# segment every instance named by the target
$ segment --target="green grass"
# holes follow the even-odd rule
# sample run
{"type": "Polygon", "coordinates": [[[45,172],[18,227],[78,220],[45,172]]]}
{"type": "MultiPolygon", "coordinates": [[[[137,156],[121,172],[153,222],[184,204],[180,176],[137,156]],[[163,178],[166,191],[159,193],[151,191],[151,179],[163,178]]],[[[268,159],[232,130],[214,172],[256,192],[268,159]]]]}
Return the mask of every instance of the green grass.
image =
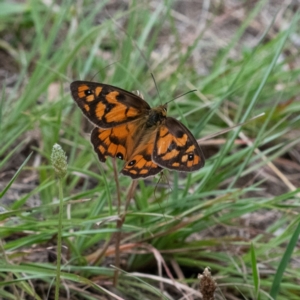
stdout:
{"type": "MultiPolygon", "coordinates": [[[[261,38],[255,47],[239,47],[245,32],[266,6],[267,1],[261,1],[251,9],[228,43],[211,57],[207,74],[201,76],[195,54],[202,53],[204,62],[205,35],[215,21],[214,16],[197,35],[192,35],[187,46],[178,15],[175,1],[157,1],[154,7],[146,2],[134,1],[128,7],[114,6],[108,1],[85,1],[81,4],[66,0],[48,7],[40,1],[27,1],[22,4],[0,3],[0,50],[6,54],[8,63],[1,67],[7,74],[1,85],[0,102],[0,203],[1,207],[0,218],[0,299],[54,299],[59,201],[58,185],[50,160],[53,144],[60,144],[68,156],[68,175],[63,179],[64,213],[62,238],[61,299],[70,293],[70,299],[103,299],[100,295],[110,295],[111,299],[184,299],[200,298],[197,275],[208,265],[217,284],[216,299],[296,299],[300,293],[298,260],[299,256],[299,179],[295,168],[300,139],[299,132],[299,52],[290,38],[299,33],[299,15],[293,13],[286,28],[274,34],[272,19],[260,34],[261,38]],[[193,89],[198,90],[170,103],[168,114],[182,121],[198,139],[265,112],[264,116],[217,138],[220,144],[203,147],[207,160],[204,168],[191,174],[164,171],[165,176],[139,180],[136,187],[130,178],[119,175],[117,186],[112,159],[103,164],[99,162],[89,142],[89,133],[92,129],[71,98],[69,84],[76,79],[97,81],[130,90],[140,90],[152,107],[193,89]],[[159,97],[151,76],[153,72],[159,91],[159,97]],[[243,140],[243,145],[234,143],[243,140]],[[15,76],[10,84],[11,74],[15,76]]],[[[122,169],[122,161],[117,161],[118,170],[122,169]]]]}

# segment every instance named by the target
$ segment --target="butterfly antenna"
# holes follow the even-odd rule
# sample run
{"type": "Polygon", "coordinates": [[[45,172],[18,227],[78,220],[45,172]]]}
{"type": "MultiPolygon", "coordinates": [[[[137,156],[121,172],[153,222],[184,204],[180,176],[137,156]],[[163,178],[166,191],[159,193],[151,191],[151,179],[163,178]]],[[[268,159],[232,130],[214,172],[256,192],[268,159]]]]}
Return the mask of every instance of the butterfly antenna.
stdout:
{"type": "Polygon", "coordinates": [[[173,99],[168,101],[168,102],[165,103],[165,105],[177,99],[186,95],[194,92],[198,90],[195,89],[193,90],[191,90],[178,96],[173,99]]]}
{"type": "Polygon", "coordinates": [[[151,71],[151,75],[154,82],[157,93],[159,97],[161,104],[162,102],[162,101],[158,88],[156,81],[152,72],[151,71]]]}

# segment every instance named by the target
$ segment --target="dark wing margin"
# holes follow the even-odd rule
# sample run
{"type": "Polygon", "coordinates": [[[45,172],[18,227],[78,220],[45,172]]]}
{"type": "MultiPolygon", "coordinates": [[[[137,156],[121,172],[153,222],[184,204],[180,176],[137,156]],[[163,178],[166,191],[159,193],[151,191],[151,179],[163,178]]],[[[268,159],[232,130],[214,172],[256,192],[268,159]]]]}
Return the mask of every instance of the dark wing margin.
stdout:
{"type": "Polygon", "coordinates": [[[190,172],[200,169],[204,166],[205,158],[196,140],[188,129],[180,122],[173,118],[168,117],[163,125],[161,125],[156,135],[152,158],[154,162],[163,167],[179,171],[190,172]]]}
{"type": "Polygon", "coordinates": [[[70,86],[71,93],[73,98],[83,113],[92,123],[101,128],[110,128],[139,119],[145,115],[145,113],[151,109],[149,105],[146,101],[134,94],[119,88],[113,86],[100,83],[85,81],[73,81],[70,86]]]}

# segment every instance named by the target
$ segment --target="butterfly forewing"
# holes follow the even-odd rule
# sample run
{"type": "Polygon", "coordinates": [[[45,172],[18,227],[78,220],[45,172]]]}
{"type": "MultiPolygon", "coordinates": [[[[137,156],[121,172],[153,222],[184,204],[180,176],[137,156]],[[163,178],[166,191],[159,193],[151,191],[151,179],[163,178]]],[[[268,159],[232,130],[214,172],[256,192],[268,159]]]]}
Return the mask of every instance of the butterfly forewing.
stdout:
{"type": "Polygon", "coordinates": [[[86,117],[97,126],[101,128],[110,128],[139,119],[144,116],[145,113],[151,109],[148,103],[136,95],[116,87],[104,84],[85,81],[76,81],[71,83],[70,87],[73,98],[86,117]]]}
{"type": "Polygon", "coordinates": [[[157,132],[152,157],[153,161],[165,168],[188,172],[197,170],[204,166],[204,156],[196,140],[187,128],[180,122],[172,118],[168,117],[163,124],[162,124],[157,132]]]}

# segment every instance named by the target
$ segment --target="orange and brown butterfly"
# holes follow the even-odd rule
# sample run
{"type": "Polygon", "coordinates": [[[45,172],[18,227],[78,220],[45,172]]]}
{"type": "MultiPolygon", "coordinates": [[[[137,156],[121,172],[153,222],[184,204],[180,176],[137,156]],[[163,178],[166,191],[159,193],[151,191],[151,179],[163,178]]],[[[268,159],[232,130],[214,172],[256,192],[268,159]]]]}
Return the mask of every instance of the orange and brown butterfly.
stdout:
{"type": "Polygon", "coordinates": [[[71,93],[75,101],[86,117],[96,126],[91,133],[91,142],[101,162],[105,162],[108,156],[126,161],[121,173],[134,179],[143,178],[157,174],[164,168],[180,171],[189,172],[197,170],[204,166],[204,157],[200,148],[197,142],[189,130],[180,122],[173,118],[167,116],[167,105],[161,105],[152,109],[147,102],[140,97],[134,94],[120,88],[105,84],[86,81],[75,81],[70,84],[71,93]]]}

